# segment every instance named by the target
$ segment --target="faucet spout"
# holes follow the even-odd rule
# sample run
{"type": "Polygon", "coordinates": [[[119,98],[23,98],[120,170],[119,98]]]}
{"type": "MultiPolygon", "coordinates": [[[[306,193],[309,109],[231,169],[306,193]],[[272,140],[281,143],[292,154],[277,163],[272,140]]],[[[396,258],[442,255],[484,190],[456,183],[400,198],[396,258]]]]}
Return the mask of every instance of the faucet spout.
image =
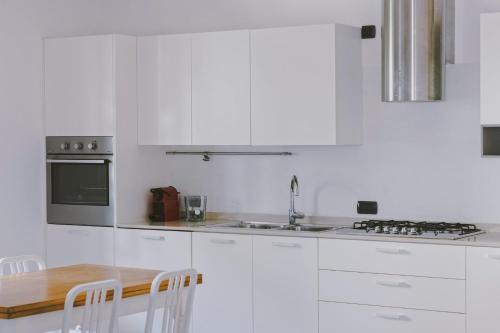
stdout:
{"type": "Polygon", "coordinates": [[[289,220],[289,224],[291,225],[295,225],[296,223],[296,219],[301,219],[305,217],[306,216],[302,213],[295,210],[295,197],[300,195],[299,194],[299,184],[298,179],[296,175],[293,175],[291,180],[290,189],[290,199],[289,220]]]}

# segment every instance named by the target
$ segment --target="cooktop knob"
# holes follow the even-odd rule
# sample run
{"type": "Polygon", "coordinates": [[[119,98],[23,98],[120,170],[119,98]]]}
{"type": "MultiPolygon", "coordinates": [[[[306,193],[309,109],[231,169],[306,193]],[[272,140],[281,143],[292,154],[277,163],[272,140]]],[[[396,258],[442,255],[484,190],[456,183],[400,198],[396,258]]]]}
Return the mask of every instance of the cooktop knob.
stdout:
{"type": "Polygon", "coordinates": [[[376,226],[374,230],[375,230],[376,233],[382,233],[383,231],[381,226],[376,226]]]}
{"type": "Polygon", "coordinates": [[[62,143],[60,146],[61,150],[65,150],[65,151],[70,149],[70,143],[66,142],[62,143]]]}
{"type": "Polygon", "coordinates": [[[84,146],[83,143],[79,142],[77,144],[76,142],[73,146],[74,149],[77,150],[82,150],[84,146]]]}
{"type": "Polygon", "coordinates": [[[97,142],[92,142],[87,145],[87,146],[89,150],[96,150],[97,148],[97,142]]]}
{"type": "Polygon", "coordinates": [[[396,227],[392,227],[391,232],[393,234],[399,234],[400,232],[399,227],[395,226],[396,227]]]}
{"type": "Polygon", "coordinates": [[[400,231],[400,234],[407,235],[408,233],[408,228],[406,227],[402,227],[400,231]]]}
{"type": "Polygon", "coordinates": [[[410,230],[410,234],[413,235],[418,235],[419,233],[417,229],[418,228],[412,227],[410,230]]]}
{"type": "Polygon", "coordinates": [[[384,226],[383,228],[383,232],[386,234],[390,234],[390,227],[388,226],[384,226]]]}

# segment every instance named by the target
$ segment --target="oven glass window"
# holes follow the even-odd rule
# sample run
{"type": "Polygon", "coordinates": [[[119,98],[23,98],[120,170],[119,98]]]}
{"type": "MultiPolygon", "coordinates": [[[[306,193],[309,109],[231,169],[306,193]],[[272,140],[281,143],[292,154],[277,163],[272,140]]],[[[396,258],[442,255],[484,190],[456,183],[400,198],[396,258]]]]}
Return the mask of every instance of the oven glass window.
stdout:
{"type": "Polygon", "coordinates": [[[77,205],[104,206],[109,206],[109,181],[108,164],[82,164],[60,163],[55,163],[51,165],[51,176],[52,204],[77,205]]]}

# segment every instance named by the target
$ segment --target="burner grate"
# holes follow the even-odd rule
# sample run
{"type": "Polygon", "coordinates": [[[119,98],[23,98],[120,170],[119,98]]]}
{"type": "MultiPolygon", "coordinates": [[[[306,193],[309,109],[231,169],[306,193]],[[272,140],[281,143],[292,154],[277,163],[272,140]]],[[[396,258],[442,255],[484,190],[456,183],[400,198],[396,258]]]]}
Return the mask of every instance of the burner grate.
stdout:
{"type": "Polygon", "coordinates": [[[433,233],[437,234],[442,233],[451,233],[459,235],[465,235],[480,231],[474,224],[473,224],[438,222],[415,222],[409,221],[387,220],[367,220],[369,221],[355,222],[352,229],[359,230],[365,230],[366,232],[375,231],[381,233],[385,230],[405,230],[403,229],[412,230],[417,234],[428,233],[433,233]]]}

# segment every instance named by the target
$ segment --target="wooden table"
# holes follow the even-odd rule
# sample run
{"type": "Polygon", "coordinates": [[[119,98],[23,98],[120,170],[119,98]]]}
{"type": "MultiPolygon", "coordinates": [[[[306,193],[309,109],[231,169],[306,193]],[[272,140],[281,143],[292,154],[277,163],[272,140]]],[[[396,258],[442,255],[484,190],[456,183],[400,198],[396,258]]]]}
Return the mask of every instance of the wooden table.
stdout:
{"type": "MultiPolygon", "coordinates": [[[[143,312],[147,309],[147,299],[152,281],[160,271],[95,265],[77,265],[72,266],[45,270],[45,271],[0,277],[0,333],[37,333],[60,329],[62,322],[64,303],[67,292],[75,285],[102,280],[117,279],[123,284],[123,297],[120,309],[120,316],[143,312]]],[[[197,283],[202,284],[202,277],[199,273],[197,283]]]]}

